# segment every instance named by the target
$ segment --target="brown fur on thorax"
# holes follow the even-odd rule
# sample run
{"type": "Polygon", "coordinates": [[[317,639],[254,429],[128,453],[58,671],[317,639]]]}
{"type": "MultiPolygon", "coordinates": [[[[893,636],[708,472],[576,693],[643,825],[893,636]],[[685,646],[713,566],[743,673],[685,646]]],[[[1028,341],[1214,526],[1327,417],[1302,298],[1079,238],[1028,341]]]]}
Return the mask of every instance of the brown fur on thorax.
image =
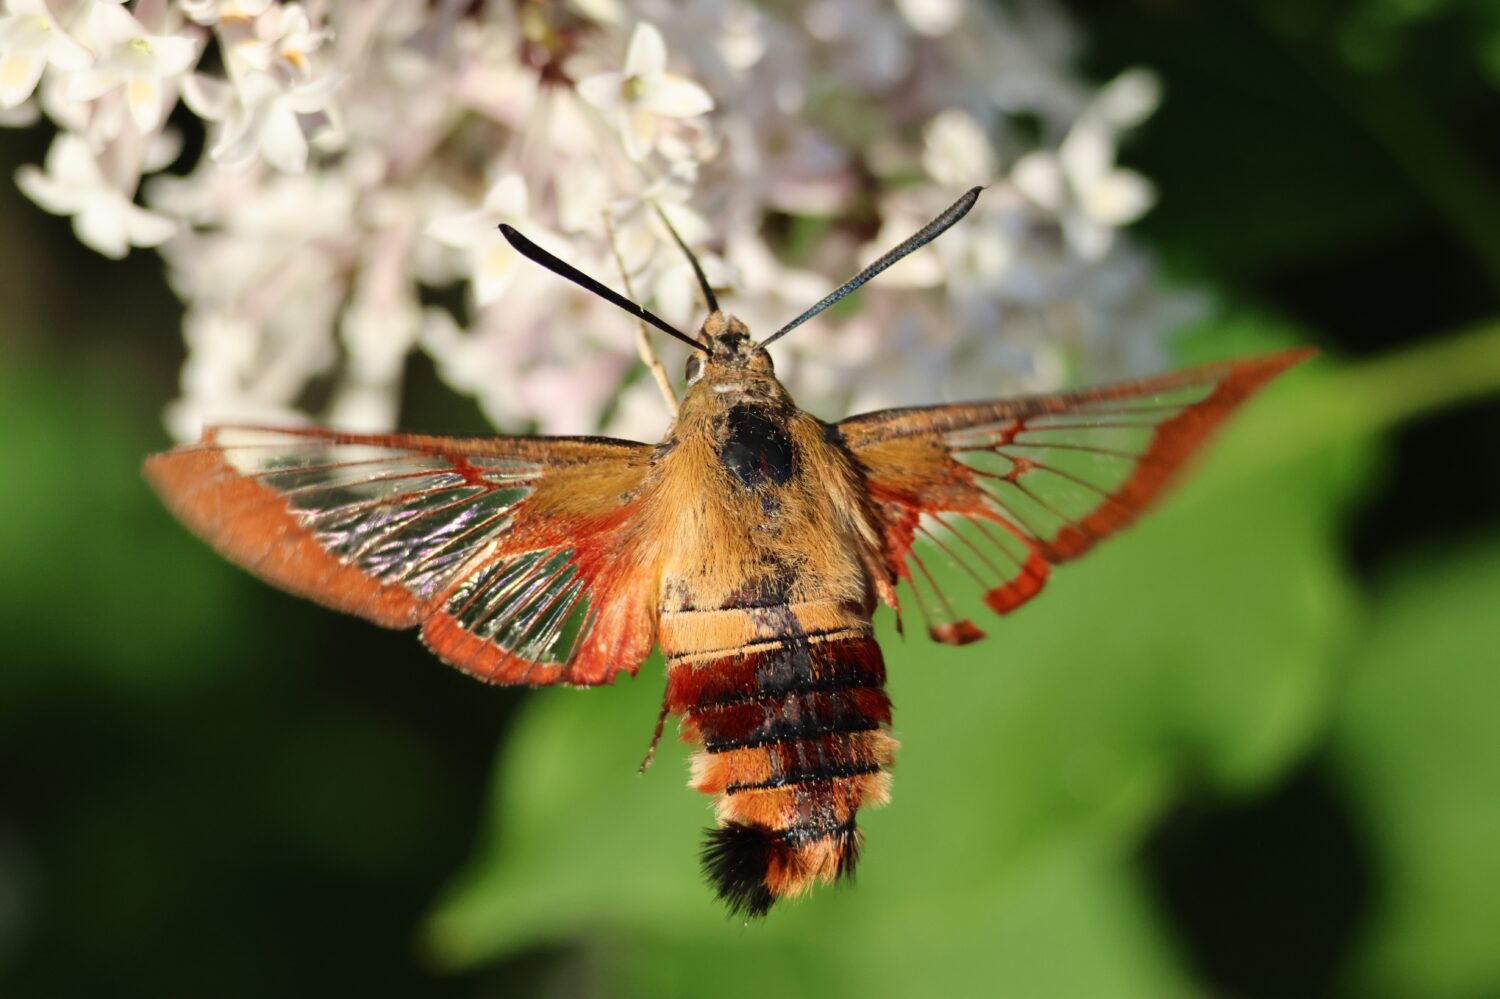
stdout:
{"type": "Polygon", "coordinates": [[[865,492],[854,462],[821,421],[798,409],[775,375],[769,356],[751,341],[741,321],[715,311],[704,323],[699,337],[705,342],[701,377],[688,387],[675,423],[656,452],[654,501],[673,514],[663,520],[672,536],[662,540],[660,608],[664,614],[690,609],[709,610],[746,603],[744,597],[779,582],[791,602],[832,601],[869,612],[874,584],[870,569],[879,555],[880,541],[865,508],[865,492]],[[719,457],[730,413],[738,407],[753,407],[786,434],[797,461],[789,482],[765,482],[752,491],[738,483],[719,457]]]}

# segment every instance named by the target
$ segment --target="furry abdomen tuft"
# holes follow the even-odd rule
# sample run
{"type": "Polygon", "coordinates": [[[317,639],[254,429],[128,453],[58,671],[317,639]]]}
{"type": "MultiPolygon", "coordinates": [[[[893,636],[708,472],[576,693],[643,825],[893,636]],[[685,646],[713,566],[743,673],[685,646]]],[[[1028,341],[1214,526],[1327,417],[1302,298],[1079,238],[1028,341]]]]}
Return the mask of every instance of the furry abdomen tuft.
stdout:
{"type": "Polygon", "coordinates": [[[763,917],[776,901],[765,880],[774,860],[787,850],[779,835],[769,830],[732,822],[724,826],[708,831],[702,853],[702,869],[705,876],[721,901],[725,902],[732,916],[763,917]]]}
{"type": "MultiPolygon", "coordinates": [[[[760,607],[743,611],[757,638],[739,647],[670,654],[667,706],[682,717],[683,738],[702,745],[693,762],[693,787],[716,796],[719,827],[709,832],[702,856],[704,874],[733,914],[763,916],[777,900],[852,875],[861,839],[855,820],[859,807],[882,804],[888,796],[889,768],[897,744],[885,731],[890,719],[883,660],[866,622],[826,606],[760,607]],[[843,618],[824,629],[807,627],[819,614],[843,618]],[[767,635],[772,622],[786,624],[781,635],[767,635]]],[[[674,632],[690,631],[689,612],[675,616],[674,632]]],[[[726,611],[718,611],[715,626],[727,623],[726,611]]]]}

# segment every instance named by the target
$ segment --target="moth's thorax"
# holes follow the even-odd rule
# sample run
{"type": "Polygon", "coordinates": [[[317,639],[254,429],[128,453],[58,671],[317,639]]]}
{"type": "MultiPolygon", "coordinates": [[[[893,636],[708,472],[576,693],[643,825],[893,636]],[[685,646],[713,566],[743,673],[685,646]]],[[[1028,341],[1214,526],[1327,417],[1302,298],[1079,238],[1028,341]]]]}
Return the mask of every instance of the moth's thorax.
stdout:
{"type": "Polygon", "coordinates": [[[774,374],[763,350],[750,342],[742,324],[716,313],[704,324],[705,351],[671,432],[657,454],[662,507],[673,510],[671,536],[664,539],[660,609],[666,615],[740,607],[786,606],[811,601],[850,609],[855,619],[868,614],[870,584],[862,555],[874,542],[865,518],[857,470],[832,429],[798,408],[774,374]]]}
{"type": "Polygon", "coordinates": [[[736,409],[755,409],[783,421],[797,411],[794,401],[773,374],[730,369],[709,369],[697,383],[689,387],[681,403],[675,428],[680,432],[722,435],[727,414],[736,409]]]}

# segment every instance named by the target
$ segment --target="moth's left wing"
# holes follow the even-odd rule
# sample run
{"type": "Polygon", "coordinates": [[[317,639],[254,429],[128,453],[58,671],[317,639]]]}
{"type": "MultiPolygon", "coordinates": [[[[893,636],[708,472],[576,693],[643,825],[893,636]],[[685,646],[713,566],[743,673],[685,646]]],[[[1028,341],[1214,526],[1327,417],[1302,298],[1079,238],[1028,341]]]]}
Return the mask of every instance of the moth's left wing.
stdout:
{"type": "Polygon", "coordinates": [[[391,628],[421,626],[423,639],[441,658],[490,683],[609,683],[620,669],[634,673],[654,642],[649,570],[630,558],[637,497],[652,450],[648,445],[597,438],[466,438],[413,434],[358,435],[313,428],[215,427],[199,442],[148,458],[144,473],[174,514],[227,558],[281,588],[391,628]]]}
{"type": "Polygon", "coordinates": [[[1002,614],[1016,609],[1041,591],[1052,565],[1078,557],[1100,540],[1131,523],[1170,484],[1177,472],[1236,407],[1273,377],[1314,353],[1298,349],[1200,367],[1106,387],[996,401],[881,411],[853,417],[837,425],[841,436],[862,469],[884,537],[884,556],[891,580],[908,580],[937,640],[960,645],[983,636],[980,629],[955,614],[920,558],[919,546],[956,562],[982,586],[987,606],[1002,614]]]}

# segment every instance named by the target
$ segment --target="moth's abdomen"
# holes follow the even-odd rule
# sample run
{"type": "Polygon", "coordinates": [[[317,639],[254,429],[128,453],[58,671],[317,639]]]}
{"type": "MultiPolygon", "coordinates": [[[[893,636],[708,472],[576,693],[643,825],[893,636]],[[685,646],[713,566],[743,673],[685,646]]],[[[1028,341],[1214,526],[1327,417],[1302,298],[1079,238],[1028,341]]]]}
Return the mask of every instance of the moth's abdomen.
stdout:
{"type": "Polygon", "coordinates": [[[701,746],[693,761],[693,787],[717,796],[718,828],[710,832],[703,859],[705,872],[732,910],[760,916],[780,897],[797,895],[819,882],[830,882],[852,873],[860,842],[855,815],[861,806],[885,803],[895,742],[885,730],[890,720],[883,659],[866,620],[855,610],[831,602],[669,613],[662,616],[662,643],[669,657],[667,705],[682,718],[682,737],[701,746]]]}

